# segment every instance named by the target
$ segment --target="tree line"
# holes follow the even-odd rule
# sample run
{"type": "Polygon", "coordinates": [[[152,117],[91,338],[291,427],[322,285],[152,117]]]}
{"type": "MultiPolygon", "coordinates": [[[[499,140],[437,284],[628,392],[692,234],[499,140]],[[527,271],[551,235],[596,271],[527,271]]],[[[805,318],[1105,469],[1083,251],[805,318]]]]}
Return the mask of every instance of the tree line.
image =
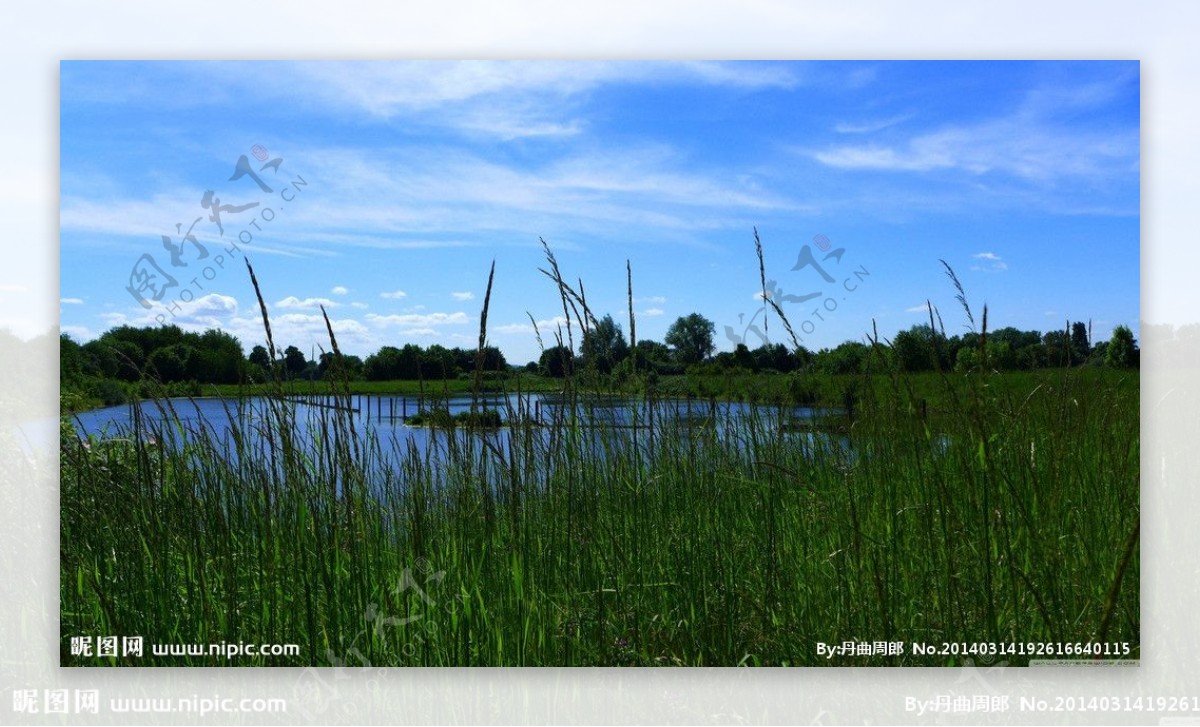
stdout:
{"type": "MultiPolygon", "coordinates": [[[[1026,370],[1087,365],[1138,368],[1141,353],[1129,327],[1118,325],[1108,341],[1093,342],[1087,325],[1078,321],[1068,328],[1044,333],[1008,327],[982,334],[971,332],[950,337],[924,323],[901,331],[879,348],[852,341],[816,351],[769,342],[752,349],[741,343],[732,351],[715,353],[714,323],[695,312],[674,321],[662,341],[640,340],[631,346],[620,326],[607,314],[581,333],[578,352],[558,341],[522,368],[531,373],[560,378],[582,370],[625,378],[637,371],[668,375],[729,372],[851,374],[865,371],[873,351],[885,368],[907,372],[938,370],[1026,370]]],[[[430,345],[384,346],[364,359],[346,354],[339,363],[329,351],[311,358],[292,344],[272,355],[258,344],[246,356],[237,338],[223,331],[187,332],[174,325],[139,328],[125,325],[115,328],[82,345],[65,333],[60,336],[61,382],[65,390],[85,390],[107,402],[123,399],[120,382],[131,383],[152,379],[163,384],[230,384],[263,382],[275,377],[314,380],[328,379],[332,366],[340,366],[339,377],[369,381],[454,379],[472,373],[477,367],[477,350],[430,345]]],[[[504,372],[512,369],[499,348],[487,346],[478,362],[484,372],[504,372]]]]}
{"type": "Polygon", "coordinates": [[[871,353],[877,355],[877,370],[895,370],[904,372],[993,370],[998,371],[1029,370],[1089,365],[1136,369],[1140,363],[1140,351],[1130,328],[1118,324],[1109,340],[1094,343],[1088,325],[1078,320],[1062,330],[1044,332],[1006,327],[983,334],[972,332],[950,337],[926,324],[916,324],[875,348],[863,342],[847,341],[835,347],[811,351],[801,345],[788,346],[765,342],[753,349],[740,342],[733,351],[715,353],[714,323],[696,313],[677,319],[668,330],[663,343],[638,340],[631,349],[612,316],[605,316],[584,332],[579,356],[560,344],[544,351],[536,368],[550,376],[562,376],[571,371],[589,368],[602,373],[626,373],[635,368],[665,374],[681,374],[691,371],[723,372],[738,370],[752,373],[804,371],[832,375],[866,372],[871,353]]]}
{"type": "MultiPolygon", "coordinates": [[[[64,333],[60,337],[61,378],[66,381],[96,378],[136,383],[148,376],[164,384],[191,381],[203,384],[231,384],[267,381],[275,372],[283,378],[317,380],[327,377],[335,359],[332,352],[322,352],[313,359],[293,345],[280,349],[273,358],[264,346],[255,344],[247,356],[237,338],[221,330],[208,330],[203,333],[187,332],[174,325],[137,328],[127,325],[111,329],[94,340],[80,344],[64,333]]],[[[450,379],[475,369],[478,351],[432,345],[426,348],[410,344],[400,348],[385,346],[365,359],[344,354],[341,365],[351,380],[450,379]]],[[[501,351],[490,346],[484,349],[481,364],[486,371],[505,370],[508,365],[501,351]]]]}

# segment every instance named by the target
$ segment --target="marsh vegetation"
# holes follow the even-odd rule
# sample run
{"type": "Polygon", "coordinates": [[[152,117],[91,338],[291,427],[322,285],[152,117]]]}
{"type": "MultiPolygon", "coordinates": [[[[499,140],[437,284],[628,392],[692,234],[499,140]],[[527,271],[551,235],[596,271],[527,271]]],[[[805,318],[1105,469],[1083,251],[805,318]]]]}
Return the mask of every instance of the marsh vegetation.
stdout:
{"type": "MultiPolygon", "coordinates": [[[[427,413],[430,437],[419,447],[402,431],[367,426],[351,407],[305,407],[294,400],[296,383],[274,376],[253,417],[241,416],[230,398],[226,417],[183,417],[169,397],[132,405],[128,424],[101,437],[83,435],[65,418],[61,448],[61,619],[63,664],[198,665],[943,665],[964,663],[964,656],[819,657],[815,644],[851,641],[1127,643],[1139,654],[1139,383],[1136,369],[1079,366],[1003,373],[988,367],[986,312],[977,333],[978,359],[958,370],[940,365],[937,337],[928,340],[931,370],[917,373],[895,367],[895,343],[871,337],[860,370],[837,375],[809,372],[805,391],[828,392],[831,406],[817,417],[795,420],[796,401],[780,396],[696,396],[688,416],[664,416],[673,400],[654,371],[632,367],[633,388],[614,392],[607,379],[566,366],[553,395],[558,404],[531,417],[519,390],[489,408],[483,405],[489,279],[466,417],[427,413]],[[154,643],[296,643],[300,657],[196,657],[87,658],[69,654],[70,636],[139,635],[154,643]],[[621,426],[598,426],[613,411],[612,396],[626,396],[621,426]]],[[[546,343],[569,348],[597,322],[547,251],[547,273],[573,326],[546,343]]],[[[327,396],[351,401],[351,387],[336,375],[340,354],[331,328],[327,396]]]]}

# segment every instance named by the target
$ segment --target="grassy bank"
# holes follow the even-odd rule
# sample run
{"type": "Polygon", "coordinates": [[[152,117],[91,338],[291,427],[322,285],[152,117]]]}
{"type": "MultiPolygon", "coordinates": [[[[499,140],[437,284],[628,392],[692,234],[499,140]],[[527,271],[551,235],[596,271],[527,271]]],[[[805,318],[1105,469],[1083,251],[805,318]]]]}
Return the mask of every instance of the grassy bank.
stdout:
{"type": "MultiPolygon", "coordinates": [[[[117,440],[87,443],[65,433],[62,448],[62,627],[64,664],[634,665],[963,664],[964,656],[819,657],[816,644],[849,641],[1128,643],[1139,654],[1138,465],[1139,433],[1137,373],[1067,370],[1027,375],[874,376],[861,379],[847,437],[826,438],[783,430],[776,408],[764,404],[746,421],[676,423],[652,420],[633,430],[589,429],[583,414],[540,429],[474,430],[460,426],[428,452],[369,438],[351,418],[326,410],[310,438],[299,437],[294,406],[274,401],[268,420],[226,436],[201,423],[183,422],[149,434],[136,427],[117,440]],[[70,655],[71,635],[144,635],[149,643],[295,643],[297,657],[147,657],[100,659],[70,655]]],[[[1022,664],[1027,655],[989,657],[1022,664]]]]}
{"type": "MultiPolygon", "coordinates": [[[[130,430],[104,441],[84,441],[65,430],[62,445],[61,619],[63,664],[572,665],[776,665],[1025,663],[1040,656],[1140,656],[1139,561],[1139,383],[1136,371],[1076,369],[998,375],[979,365],[969,373],[905,375],[888,366],[853,378],[692,376],[673,381],[635,372],[620,383],[583,372],[553,382],[563,404],[536,427],[511,409],[504,429],[472,412],[461,418],[430,416],[431,445],[382,438],[343,408],[300,409],[285,395],[305,392],[278,381],[256,417],[231,417],[233,431],[163,411],[160,426],[136,414],[130,430]],[[632,392],[652,404],[688,395],[703,401],[685,418],[664,417],[652,406],[621,426],[596,426],[593,411],[612,413],[613,395],[632,392]],[[155,656],[155,644],[297,644],[294,656],[155,656]],[[89,657],[70,653],[70,637],[96,634],[145,636],[146,657],[89,657]],[[784,404],[832,401],[842,409],[809,428],[791,421],[784,404]],[[903,642],[900,653],[827,655],[818,644],[903,642]],[[748,401],[750,411],[717,404],[719,399],[748,401]],[[917,655],[915,641],[949,652],[917,655]]],[[[563,279],[547,246],[548,275],[582,331],[594,320],[584,299],[563,279]]],[[[484,351],[491,276],[480,319],[479,352],[484,351]]],[[[354,383],[341,381],[323,392],[349,397],[354,383]]],[[[485,391],[480,354],[470,392],[485,391]]],[[[886,361],[884,344],[875,341],[870,361],[886,361]]],[[[268,348],[275,348],[260,293],[268,348]]]]}

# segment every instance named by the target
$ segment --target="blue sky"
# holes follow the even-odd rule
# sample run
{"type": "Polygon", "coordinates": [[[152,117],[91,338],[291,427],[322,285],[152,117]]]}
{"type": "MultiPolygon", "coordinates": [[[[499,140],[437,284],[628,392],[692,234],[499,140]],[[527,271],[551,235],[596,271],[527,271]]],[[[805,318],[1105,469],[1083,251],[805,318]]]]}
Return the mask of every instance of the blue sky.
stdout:
{"type": "MultiPolygon", "coordinates": [[[[757,226],[779,301],[806,346],[815,349],[862,337],[876,323],[884,337],[927,319],[925,300],[940,308],[948,333],[966,325],[939,258],[955,267],[977,315],[986,302],[992,327],[1062,328],[1067,320],[1090,320],[1099,339],[1121,322],[1137,329],[1139,314],[1140,77],[1137,62],[1008,62],[596,63],[493,63],[331,62],[166,63],[66,62],[61,67],[61,329],[84,341],[118,324],[151,325],[161,319],[195,331],[217,326],[238,336],[246,349],[266,339],[241,254],[251,258],[268,304],[277,345],[328,346],[318,304],[325,303],[343,350],[363,356],[388,343],[474,347],[488,268],[497,261],[488,336],[515,364],[538,357],[531,316],[548,343],[563,313],[555,289],[536,269],[544,264],[539,237],[551,244],[566,277],[582,280],[593,311],[612,314],[628,333],[624,263],[632,261],[638,339],[660,339],[675,318],[696,311],[715,322],[722,350],[762,320],[753,230],[757,226]],[[135,265],[161,284],[138,289],[148,309],[129,290],[135,265]],[[220,231],[201,201],[210,190],[222,206],[220,231]],[[806,244],[827,277],[810,265],[793,271],[806,244]],[[190,227],[197,244],[181,244],[174,262],[162,236],[177,246],[190,227]],[[230,181],[243,154],[262,187],[248,175],[230,181]]],[[[786,341],[780,322],[771,316],[771,340],[786,341]]]]}

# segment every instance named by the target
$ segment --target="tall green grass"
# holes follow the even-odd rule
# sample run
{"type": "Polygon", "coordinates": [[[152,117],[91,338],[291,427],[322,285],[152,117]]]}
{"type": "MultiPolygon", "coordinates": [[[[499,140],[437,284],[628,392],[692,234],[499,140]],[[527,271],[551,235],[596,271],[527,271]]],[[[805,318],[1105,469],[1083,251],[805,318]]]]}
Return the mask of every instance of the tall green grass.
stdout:
{"type": "MultiPolygon", "coordinates": [[[[506,430],[446,426],[424,451],[401,439],[381,439],[346,412],[321,409],[306,423],[286,398],[268,398],[258,419],[231,414],[233,429],[163,413],[168,425],[148,435],[144,421],[113,438],[84,440],[65,428],[62,446],[61,616],[64,664],[633,665],[896,665],[964,663],[964,656],[818,656],[816,642],[1127,642],[1139,654],[1139,388],[1136,374],[1071,369],[1045,374],[941,374],[915,379],[891,372],[865,375],[851,418],[831,431],[789,431],[786,408],[756,403],[743,415],[722,402],[695,402],[692,419],[662,416],[668,402],[652,401],[631,427],[596,427],[590,414],[608,401],[585,387],[586,373],[566,382],[562,407],[542,425],[513,403],[506,430]],[[70,636],[139,634],[156,643],[296,643],[300,657],[85,658],[69,654],[70,636]]],[[[551,256],[549,275],[580,330],[590,321],[581,287],[567,284],[551,256]]],[[[1028,655],[975,658],[1024,663],[1028,655]]]]}

